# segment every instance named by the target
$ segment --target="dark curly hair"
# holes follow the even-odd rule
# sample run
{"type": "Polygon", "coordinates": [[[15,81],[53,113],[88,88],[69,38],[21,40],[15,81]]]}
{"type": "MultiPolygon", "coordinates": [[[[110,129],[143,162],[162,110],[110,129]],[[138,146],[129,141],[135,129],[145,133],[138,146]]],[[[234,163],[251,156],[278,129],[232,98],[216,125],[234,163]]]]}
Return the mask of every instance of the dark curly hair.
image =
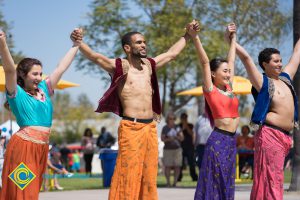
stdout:
{"type": "Polygon", "coordinates": [[[280,51],[274,48],[266,48],[260,52],[258,57],[258,61],[260,66],[264,71],[265,69],[263,65],[263,62],[268,63],[270,62],[271,58],[272,55],[275,54],[280,54],[280,51]]]}

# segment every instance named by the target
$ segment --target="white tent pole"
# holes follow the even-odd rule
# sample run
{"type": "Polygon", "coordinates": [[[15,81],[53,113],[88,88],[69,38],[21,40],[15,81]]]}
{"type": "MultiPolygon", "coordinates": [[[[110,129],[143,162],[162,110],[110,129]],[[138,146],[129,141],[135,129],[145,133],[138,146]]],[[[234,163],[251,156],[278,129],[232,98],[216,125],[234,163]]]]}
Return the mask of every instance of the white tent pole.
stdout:
{"type": "Polygon", "coordinates": [[[4,95],[5,97],[4,93],[3,93],[0,104],[1,110],[1,123],[5,122],[4,121],[4,113],[5,109],[3,103],[4,105],[3,101],[4,103],[4,95]]]}

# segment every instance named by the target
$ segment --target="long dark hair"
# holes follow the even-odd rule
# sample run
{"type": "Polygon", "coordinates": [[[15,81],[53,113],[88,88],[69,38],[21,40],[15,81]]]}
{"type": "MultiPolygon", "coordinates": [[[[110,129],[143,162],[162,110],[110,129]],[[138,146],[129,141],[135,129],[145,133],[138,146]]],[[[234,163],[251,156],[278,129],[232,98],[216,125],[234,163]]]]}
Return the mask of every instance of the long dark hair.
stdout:
{"type": "MultiPolygon", "coordinates": [[[[18,64],[16,69],[17,77],[17,84],[24,89],[25,86],[24,77],[28,76],[27,75],[34,65],[38,65],[42,66],[42,62],[34,58],[23,58],[18,64]]],[[[4,104],[4,107],[8,110],[10,110],[9,107],[8,101],[7,100],[4,104]]]]}
{"type": "Polygon", "coordinates": [[[21,60],[17,66],[16,70],[17,72],[17,83],[20,87],[24,88],[25,87],[24,82],[24,77],[26,77],[28,73],[32,68],[34,65],[38,65],[42,66],[42,64],[39,60],[32,58],[25,58],[21,60]]]}
{"type": "Polygon", "coordinates": [[[86,128],[84,132],[83,136],[87,137],[91,137],[92,138],[93,137],[93,133],[91,129],[90,128],[86,128]]]}
{"type": "MultiPolygon", "coordinates": [[[[217,70],[220,66],[223,63],[227,63],[227,60],[223,58],[215,58],[210,61],[210,70],[213,72],[217,71],[217,70]]],[[[210,122],[211,127],[214,127],[214,121],[213,117],[212,112],[206,99],[205,100],[205,111],[207,115],[210,122]]],[[[214,84],[213,78],[212,76],[212,81],[214,84]]]]}

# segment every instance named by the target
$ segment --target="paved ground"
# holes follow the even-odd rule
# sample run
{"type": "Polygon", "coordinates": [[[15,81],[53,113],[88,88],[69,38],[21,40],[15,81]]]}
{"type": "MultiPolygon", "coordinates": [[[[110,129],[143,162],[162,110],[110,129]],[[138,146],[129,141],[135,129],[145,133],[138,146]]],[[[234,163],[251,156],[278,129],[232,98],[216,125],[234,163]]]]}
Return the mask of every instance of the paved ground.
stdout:
{"type": "MultiPolygon", "coordinates": [[[[40,200],[68,200],[66,199],[73,200],[106,200],[108,197],[108,189],[103,189],[101,190],[84,190],[78,191],[48,192],[44,192],[40,194],[40,200]]],[[[159,196],[159,200],[192,200],[194,196],[195,188],[158,188],[159,196]]],[[[251,185],[245,185],[237,185],[236,188],[235,200],[249,200],[250,195],[251,185]]],[[[284,200],[300,200],[300,193],[284,193],[284,200]]]]}

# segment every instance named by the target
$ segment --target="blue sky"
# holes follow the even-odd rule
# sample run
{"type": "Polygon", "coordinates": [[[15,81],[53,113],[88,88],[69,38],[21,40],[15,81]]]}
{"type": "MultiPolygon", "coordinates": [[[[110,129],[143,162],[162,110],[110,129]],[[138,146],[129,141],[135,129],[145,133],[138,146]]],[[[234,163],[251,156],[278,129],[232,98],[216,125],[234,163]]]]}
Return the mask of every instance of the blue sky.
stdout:
{"type": "MultiPolygon", "coordinates": [[[[89,9],[88,5],[93,1],[89,0],[48,0],[44,1],[36,0],[28,0],[24,1],[16,0],[5,0],[2,6],[4,17],[4,19],[12,25],[12,29],[11,32],[13,36],[15,45],[15,50],[22,51],[25,56],[37,58],[42,61],[44,68],[44,73],[48,74],[53,71],[60,60],[72,45],[69,36],[72,30],[82,24],[87,24],[88,20],[86,16],[90,9],[89,9]]],[[[81,87],[68,88],[67,90],[74,98],[81,93],[86,93],[94,105],[95,105],[103,93],[104,89],[103,88],[104,84],[98,79],[88,75],[84,75],[82,71],[75,71],[75,61],[64,75],[62,79],[74,82],[79,83],[81,87]]]]}
{"type": "MultiPolygon", "coordinates": [[[[12,25],[11,33],[13,34],[15,45],[15,50],[22,51],[25,56],[38,58],[43,62],[44,68],[44,73],[48,74],[54,70],[57,64],[71,46],[72,44],[69,38],[69,36],[72,30],[80,25],[88,23],[87,13],[91,10],[88,5],[93,1],[91,0],[27,0],[23,1],[17,0],[4,0],[3,4],[1,7],[4,15],[4,19],[12,25]]],[[[92,103],[96,106],[98,100],[103,94],[105,85],[100,79],[89,75],[85,75],[80,71],[75,71],[75,66],[73,63],[69,70],[64,74],[63,79],[78,83],[82,86],[68,89],[67,90],[74,98],[81,93],[86,93],[90,99],[92,103]]],[[[287,63],[292,51],[292,35],[288,32],[286,35],[285,41],[278,45],[282,53],[284,64],[287,63]]],[[[281,8],[287,12],[292,4],[292,0],[280,0],[281,8]]]]}

